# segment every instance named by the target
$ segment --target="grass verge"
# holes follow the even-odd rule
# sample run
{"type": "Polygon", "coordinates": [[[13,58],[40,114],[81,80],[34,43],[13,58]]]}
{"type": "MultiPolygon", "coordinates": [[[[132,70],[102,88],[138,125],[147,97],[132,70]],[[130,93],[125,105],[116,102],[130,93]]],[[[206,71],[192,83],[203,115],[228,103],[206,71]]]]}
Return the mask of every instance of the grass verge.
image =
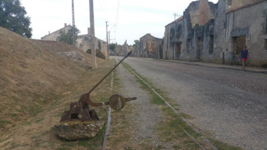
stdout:
{"type": "MultiPolygon", "coordinates": [[[[121,110],[116,111],[112,111],[111,116],[111,125],[110,134],[107,139],[106,149],[120,149],[131,150],[133,149],[129,144],[132,142],[130,141],[132,134],[131,136],[131,131],[129,131],[129,128],[131,125],[127,118],[127,115],[133,113],[134,106],[132,104],[128,103],[127,103],[125,107],[121,110]]],[[[117,70],[115,70],[114,73],[113,84],[113,88],[112,93],[121,93],[121,89],[122,89],[120,82],[120,79],[119,79],[117,70]]]]}
{"type": "MultiPolygon", "coordinates": [[[[108,60],[98,64],[99,65],[98,69],[86,72],[80,76],[83,76],[74,84],[64,87],[66,90],[59,94],[54,101],[44,108],[41,107],[39,110],[29,110],[34,114],[25,121],[25,123],[20,124],[13,128],[13,132],[4,136],[0,140],[0,145],[1,149],[11,149],[11,148],[23,150],[34,149],[51,149],[55,150],[74,149],[78,149],[82,150],[84,149],[97,150],[101,149],[105,131],[106,128],[104,126],[95,138],[79,141],[66,141],[59,138],[55,135],[54,125],[59,122],[60,118],[64,111],[69,110],[69,106],[71,102],[76,102],[82,94],[87,92],[100,81],[101,78],[112,69],[112,60],[108,60]],[[2,142],[3,144],[1,148],[2,142]]],[[[111,95],[110,86],[111,76],[108,76],[91,95],[92,101],[96,102],[100,102],[107,101],[111,95]]],[[[101,121],[102,120],[107,120],[108,111],[108,107],[106,106],[96,108],[92,108],[90,105],[90,109],[95,109],[101,121]]],[[[3,122],[3,120],[0,124],[8,124],[8,122],[3,122]]]]}

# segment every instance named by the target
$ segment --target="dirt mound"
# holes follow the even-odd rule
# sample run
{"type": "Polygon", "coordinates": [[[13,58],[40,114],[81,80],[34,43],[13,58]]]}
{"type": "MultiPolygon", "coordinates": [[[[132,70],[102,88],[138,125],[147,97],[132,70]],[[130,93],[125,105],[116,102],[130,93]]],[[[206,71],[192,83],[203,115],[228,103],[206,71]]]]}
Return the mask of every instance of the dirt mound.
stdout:
{"type": "MultiPolygon", "coordinates": [[[[63,43],[51,41],[30,40],[22,37],[10,31],[0,27],[0,103],[0,132],[8,129],[14,126],[18,123],[22,121],[28,116],[33,116],[42,110],[43,110],[50,104],[58,99],[59,93],[63,92],[65,87],[72,86],[80,78],[83,73],[88,73],[88,68],[90,64],[90,55],[75,47],[63,43]],[[75,54],[75,58],[71,55],[67,54],[75,54]],[[63,56],[62,53],[67,53],[63,56]]],[[[103,60],[98,59],[98,62],[103,60]]]]}

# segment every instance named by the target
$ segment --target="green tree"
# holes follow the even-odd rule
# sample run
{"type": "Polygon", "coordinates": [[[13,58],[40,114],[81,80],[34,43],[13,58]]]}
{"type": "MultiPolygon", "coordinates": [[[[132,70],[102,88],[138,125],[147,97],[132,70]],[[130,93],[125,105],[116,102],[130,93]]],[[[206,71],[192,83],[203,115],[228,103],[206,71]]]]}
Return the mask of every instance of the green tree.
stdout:
{"type": "Polygon", "coordinates": [[[113,52],[114,50],[115,52],[116,44],[112,43],[110,45],[109,43],[109,47],[113,52]]]}
{"type": "Polygon", "coordinates": [[[32,34],[32,28],[29,27],[31,23],[30,21],[30,17],[25,16],[27,13],[24,7],[22,7],[20,1],[18,0],[0,0],[0,26],[8,29],[24,37],[26,37],[31,38],[32,34]]]}
{"type": "Polygon", "coordinates": [[[139,46],[139,40],[134,40],[134,44],[133,47],[138,48],[139,46]]]}
{"type": "MultiPolygon", "coordinates": [[[[60,32],[60,37],[58,37],[58,41],[71,45],[73,45],[73,30],[72,28],[67,31],[69,32],[65,32],[65,31],[63,28],[60,32]]],[[[75,45],[76,43],[78,33],[80,33],[79,29],[75,28],[74,30],[75,34],[75,45]]]]}

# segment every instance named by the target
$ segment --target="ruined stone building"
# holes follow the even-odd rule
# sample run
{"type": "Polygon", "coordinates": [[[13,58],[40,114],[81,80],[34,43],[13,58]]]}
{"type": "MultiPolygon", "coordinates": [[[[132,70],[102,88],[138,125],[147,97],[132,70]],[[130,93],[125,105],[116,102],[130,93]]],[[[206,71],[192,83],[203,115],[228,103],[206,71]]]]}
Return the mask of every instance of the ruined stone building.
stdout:
{"type": "Polygon", "coordinates": [[[209,50],[210,45],[206,43],[213,42],[211,40],[214,36],[214,22],[216,10],[217,5],[212,3],[207,0],[196,1],[192,2],[184,12],[183,16],[171,23],[165,26],[164,45],[163,55],[164,59],[180,59],[184,60],[193,59],[193,60],[197,59],[201,59],[204,55],[208,55],[212,53],[212,49],[209,50]]]}
{"type": "MultiPolygon", "coordinates": [[[[76,46],[86,52],[87,50],[91,49],[91,40],[92,38],[90,32],[90,28],[88,28],[88,33],[83,35],[79,35],[77,38],[77,44],[76,46]]],[[[105,56],[106,58],[107,56],[107,46],[108,48],[107,42],[106,42],[95,37],[95,49],[97,49],[101,51],[105,56]]]]}
{"type": "Polygon", "coordinates": [[[60,29],[51,33],[49,31],[49,34],[44,36],[45,37],[41,37],[41,40],[56,41],[58,41],[58,37],[60,37],[60,31],[63,30],[64,32],[68,32],[70,28],[71,30],[72,28],[72,26],[70,25],[68,25],[65,23],[63,28],[60,29]]]}
{"type": "MultiPolygon", "coordinates": [[[[90,28],[88,28],[88,33],[83,35],[79,35],[77,38],[76,42],[76,47],[80,48],[81,49],[86,52],[87,50],[91,49],[91,41],[90,28]]],[[[58,41],[58,39],[60,36],[60,31],[63,30],[64,32],[68,32],[72,27],[72,26],[65,24],[66,25],[62,28],[41,38],[41,40],[58,41]]],[[[95,38],[95,48],[101,51],[105,56],[106,58],[107,54],[107,46],[108,46],[106,42],[97,38],[95,38]]]]}
{"type": "Polygon", "coordinates": [[[141,57],[159,58],[163,58],[162,49],[162,45],[163,39],[157,38],[148,33],[149,34],[147,34],[140,38],[139,43],[139,54],[137,54],[141,57]]]}
{"type": "Polygon", "coordinates": [[[128,46],[127,39],[123,45],[120,45],[116,43],[115,51],[115,55],[118,56],[124,56],[130,51],[134,49],[133,46],[129,45],[128,46]]]}
{"type": "Polygon", "coordinates": [[[193,1],[184,12],[183,16],[165,26],[163,53],[163,59],[197,60],[205,62],[222,63],[226,63],[230,64],[234,63],[238,63],[237,57],[241,49],[246,45],[248,46],[250,57],[249,63],[252,65],[262,65],[267,64],[267,0],[219,0],[217,4],[212,3],[207,0],[193,1]]]}

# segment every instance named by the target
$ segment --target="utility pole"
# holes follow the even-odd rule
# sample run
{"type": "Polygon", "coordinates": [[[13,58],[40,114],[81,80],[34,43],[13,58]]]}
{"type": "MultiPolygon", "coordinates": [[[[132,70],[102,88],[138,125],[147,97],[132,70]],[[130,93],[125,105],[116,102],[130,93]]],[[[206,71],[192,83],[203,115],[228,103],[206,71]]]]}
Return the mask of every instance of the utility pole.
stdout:
{"type": "Polygon", "coordinates": [[[73,28],[72,26],[73,36],[73,46],[76,46],[75,33],[75,24],[74,11],[74,0],[72,0],[72,24],[73,28]]]}
{"type": "Polygon", "coordinates": [[[110,30],[108,33],[108,40],[109,42],[107,43],[110,43],[110,30]]]}
{"type": "Polygon", "coordinates": [[[174,15],[174,20],[176,20],[177,13],[176,15],[176,13],[172,14],[174,15]]]}
{"type": "Polygon", "coordinates": [[[90,14],[90,21],[91,37],[91,65],[92,69],[96,69],[97,68],[96,57],[95,41],[95,35],[94,20],[94,11],[93,0],[89,0],[90,14]]]}
{"type": "Polygon", "coordinates": [[[107,59],[109,59],[109,38],[108,35],[109,37],[108,28],[108,21],[106,21],[106,33],[107,47],[107,59]]]}

